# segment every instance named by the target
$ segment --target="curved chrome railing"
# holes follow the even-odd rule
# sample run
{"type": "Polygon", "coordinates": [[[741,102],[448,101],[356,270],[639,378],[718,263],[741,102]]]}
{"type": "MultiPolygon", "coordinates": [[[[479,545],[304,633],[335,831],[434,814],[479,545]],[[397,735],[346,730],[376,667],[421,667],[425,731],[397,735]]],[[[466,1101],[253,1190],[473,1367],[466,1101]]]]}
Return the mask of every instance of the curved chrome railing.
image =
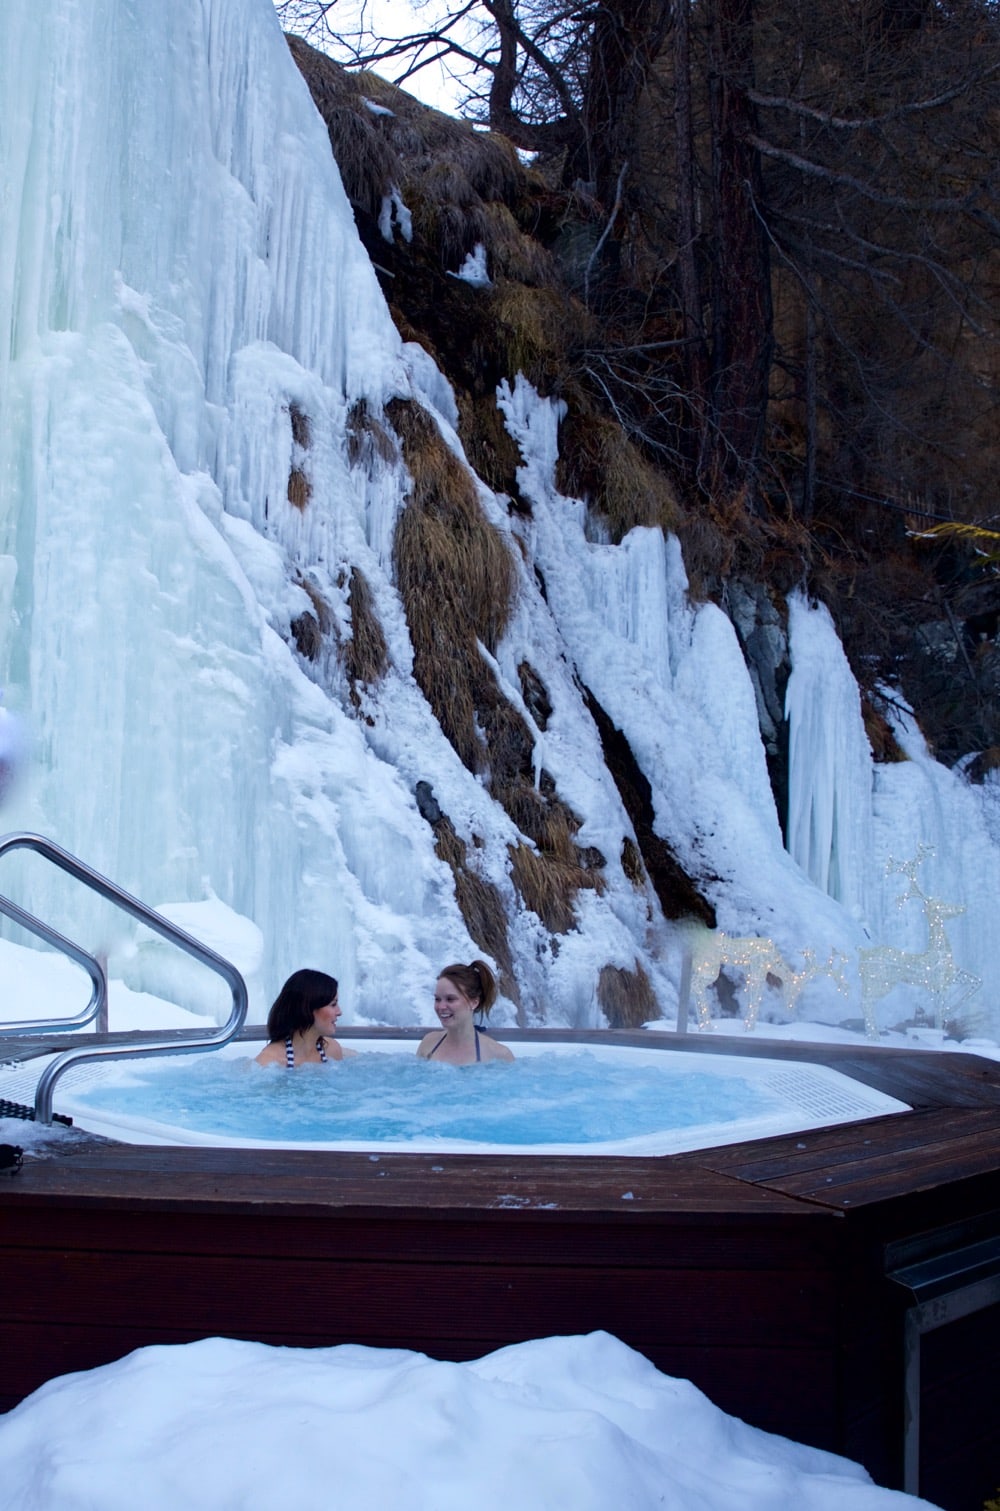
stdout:
{"type": "Polygon", "coordinates": [[[107,985],[104,969],[96,958],[0,893],[0,911],[28,931],[33,933],[82,966],[90,977],[92,985],[91,996],[85,1008],[74,1016],[11,1021],[0,1020],[0,1035],[35,1034],[49,1030],[70,1030],[83,1027],[95,1020],[107,1003],[107,985]]]}
{"type": "MultiPolygon", "coordinates": [[[[245,1022],[248,1005],[246,984],[235,966],[48,839],[36,834],[21,832],[0,836],[0,857],[16,848],[34,851],[125,912],[182,949],[227,981],[232,997],[232,1008],[226,1023],[211,1032],[174,1033],[173,1037],[158,1037],[141,1030],[112,1044],[82,1045],[63,1051],[44,1069],[36,1087],[34,1107],[36,1122],[51,1123],[54,1084],[72,1065],[112,1057],[147,1057],[162,1053],[183,1054],[219,1048],[234,1038],[245,1022]]],[[[52,1023],[37,1021],[28,1028],[18,1025],[13,1032],[36,1032],[54,1028],[64,1030],[91,1021],[106,1000],[106,975],[95,958],[1,895],[0,910],[81,964],[94,982],[94,994],[84,1016],[52,1023]]]]}

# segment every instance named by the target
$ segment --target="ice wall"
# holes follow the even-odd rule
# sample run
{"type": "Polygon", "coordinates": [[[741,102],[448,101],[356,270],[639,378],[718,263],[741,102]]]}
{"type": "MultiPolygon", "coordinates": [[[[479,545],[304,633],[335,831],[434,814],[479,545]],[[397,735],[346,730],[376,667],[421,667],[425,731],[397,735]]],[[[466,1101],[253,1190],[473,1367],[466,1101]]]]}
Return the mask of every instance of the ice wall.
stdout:
{"type": "MultiPolygon", "coordinates": [[[[410,389],[399,342],[360,244],[325,137],[266,0],[12,1],[0,16],[4,236],[0,248],[0,550],[3,556],[0,663],[10,702],[24,717],[33,741],[32,781],[5,813],[6,824],[39,828],[153,904],[219,898],[261,930],[262,958],[247,963],[268,991],[284,970],[304,960],[335,964],[351,998],[362,974],[375,1002],[397,989],[400,973],[426,974],[426,961],[466,940],[410,795],[334,702],[310,682],[289,647],[288,622],[311,605],[301,583],[314,580],[335,607],[345,600],[337,579],[346,561],[372,558],[365,527],[379,525],[379,483],[352,477],[344,456],[345,411],[356,397],[410,389]],[[293,449],[292,405],[311,414],[314,509],[300,515],[285,497],[293,449]]],[[[59,873],[32,874],[29,901],[43,912],[68,906],[59,873]]]]}
{"type": "MultiPolygon", "coordinates": [[[[45,0],[0,11],[0,192],[6,233],[0,250],[0,675],[34,742],[30,779],[4,810],[4,826],[38,829],[222,947],[227,937],[252,979],[257,1015],[286,971],[307,962],[335,971],[352,1014],[409,1023],[423,1019],[438,966],[475,953],[413,790],[427,779],[509,909],[525,1016],[596,1022],[595,983],[600,965],[645,963],[654,979],[652,898],[628,882],[613,858],[608,892],[581,900],[581,930],[560,949],[515,901],[506,846],[519,836],[445,742],[411,676],[412,650],[390,572],[392,533],[406,481],[399,462],[380,455],[349,465],[346,416],[360,398],[376,413],[390,396],[414,397],[430,409],[457,450],[451,390],[421,350],[401,345],[357,236],[324,129],[289,56],[269,0],[45,0]],[[296,653],[291,623],[323,601],[335,639],[349,637],[348,582],[357,567],[371,584],[393,667],[358,717],[334,653],[312,664],[296,653]],[[288,499],[293,468],[309,487],[306,508],[288,499]]],[[[60,875],[14,858],[18,898],[112,956],[110,967],[138,987],[181,985],[185,1001],[204,1008],[188,972],[72,893],[60,875]]],[[[606,838],[614,859],[628,825],[573,687],[571,668],[553,674],[558,712],[545,750],[549,767],[572,784],[586,818],[581,844],[606,838]]],[[[498,672],[513,697],[519,644],[561,663],[562,647],[536,590],[531,590],[498,672]]],[[[506,515],[484,489],[484,506],[506,531],[506,515]]]]}
{"type": "Polygon", "coordinates": [[[792,957],[808,944],[821,951],[851,948],[861,935],[848,915],[821,889],[813,885],[785,851],[767,773],[752,684],[730,621],[715,605],[692,606],[678,540],[653,529],[634,529],[618,547],[589,540],[585,502],[561,497],[554,485],[560,405],[539,397],[523,378],[500,392],[501,409],[525,459],[518,478],[521,493],[532,501],[532,519],[519,525],[528,553],[544,575],[547,599],[578,673],[624,735],[651,785],[656,828],[716,908],[719,927],[734,935],[761,933],[774,937],[792,957]]]}
{"type": "Polygon", "coordinates": [[[907,760],[875,764],[864,729],[858,691],[827,610],[793,594],[789,604],[789,636],[792,667],[786,698],[790,745],[788,844],[792,855],[811,879],[839,900],[865,931],[860,948],[898,951],[886,962],[887,981],[899,976],[899,983],[872,1005],[880,1026],[952,1015],[964,1034],[996,1036],[1000,1023],[995,988],[1000,976],[1000,945],[994,917],[1000,882],[1000,785],[993,778],[977,787],[932,759],[915,721],[895,694],[884,706],[907,760]],[[945,915],[943,949],[934,956],[928,918],[938,904],[945,915]],[[919,984],[936,971],[945,988],[935,995],[919,984]]]}

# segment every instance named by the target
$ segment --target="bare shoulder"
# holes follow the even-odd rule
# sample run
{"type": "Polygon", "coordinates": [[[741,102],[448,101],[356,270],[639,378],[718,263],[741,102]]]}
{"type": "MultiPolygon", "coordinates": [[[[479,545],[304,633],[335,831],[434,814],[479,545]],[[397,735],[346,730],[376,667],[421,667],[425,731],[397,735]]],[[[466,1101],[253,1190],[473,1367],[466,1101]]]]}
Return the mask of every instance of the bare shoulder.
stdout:
{"type": "Polygon", "coordinates": [[[347,1047],[341,1043],[339,1046],[341,1052],[340,1057],[342,1059],[353,1057],[357,1057],[358,1051],[347,1047]]]}
{"type": "Polygon", "coordinates": [[[267,1045],[255,1058],[256,1063],[261,1065],[280,1064],[285,1064],[285,1050],[283,1044],[273,1041],[267,1045]]]}
{"type": "Polygon", "coordinates": [[[416,1053],[418,1057],[428,1058],[429,1054],[434,1042],[441,1038],[440,1031],[431,1031],[426,1034],[420,1042],[417,1048],[416,1053]]]}
{"type": "Polygon", "coordinates": [[[496,1060],[510,1062],[516,1058],[511,1050],[506,1045],[495,1040],[491,1037],[484,1037],[482,1041],[484,1048],[489,1047],[483,1058],[487,1060],[496,1060]]]}

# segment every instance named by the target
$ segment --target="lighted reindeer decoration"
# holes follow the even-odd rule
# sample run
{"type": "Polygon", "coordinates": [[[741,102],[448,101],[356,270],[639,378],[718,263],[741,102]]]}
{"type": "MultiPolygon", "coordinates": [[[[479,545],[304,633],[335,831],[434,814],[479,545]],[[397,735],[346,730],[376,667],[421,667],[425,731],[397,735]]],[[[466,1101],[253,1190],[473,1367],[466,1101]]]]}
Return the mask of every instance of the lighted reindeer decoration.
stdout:
{"type": "Polygon", "coordinates": [[[981,986],[981,978],[957,966],[945,928],[945,922],[961,915],[965,908],[926,896],[916,880],[917,869],[933,851],[921,844],[914,859],[898,863],[889,861],[886,874],[898,873],[908,877],[909,887],[896,901],[900,908],[913,898],[921,901],[927,926],[927,949],[923,952],[909,952],[890,946],[865,947],[859,951],[862,1002],[867,1034],[871,1039],[879,1037],[874,1004],[900,984],[915,986],[929,993],[934,999],[938,1027],[945,1028],[949,1015],[981,986]]]}
{"type": "Polygon", "coordinates": [[[743,1027],[749,1032],[755,1029],[768,985],[779,991],[785,1008],[793,1012],[799,996],[807,983],[821,976],[831,976],[841,992],[846,993],[847,985],[843,967],[847,957],[834,950],[822,964],[811,949],[802,951],[802,965],[798,969],[790,965],[772,939],[753,936],[730,936],[721,931],[699,930],[691,943],[692,960],[690,994],[696,1010],[699,1029],[706,1031],[712,1029],[712,1014],[708,991],[725,967],[743,976],[742,995],[744,999],[743,1027]]]}
{"type": "Polygon", "coordinates": [[[710,1030],[713,1024],[708,989],[718,978],[723,966],[731,967],[743,976],[746,1005],[743,1024],[749,1031],[755,1025],[763,999],[769,975],[780,976],[786,967],[783,958],[773,941],[767,938],[730,936],[721,931],[700,930],[692,949],[691,997],[695,1006],[699,1029],[710,1030]]]}

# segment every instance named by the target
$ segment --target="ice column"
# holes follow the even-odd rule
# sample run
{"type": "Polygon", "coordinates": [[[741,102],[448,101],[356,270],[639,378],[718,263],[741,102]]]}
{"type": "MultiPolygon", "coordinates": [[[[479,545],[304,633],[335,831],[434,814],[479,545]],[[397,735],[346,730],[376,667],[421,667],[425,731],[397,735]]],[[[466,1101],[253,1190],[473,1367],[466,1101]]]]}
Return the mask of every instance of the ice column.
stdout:
{"type": "Polygon", "coordinates": [[[869,899],[866,872],[872,848],[872,757],[862,719],[858,687],[826,607],[810,605],[803,596],[796,594],[789,599],[789,644],[792,669],[786,692],[786,714],[789,725],[789,793],[787,848],[809,878],[859,919],[866,917],[869,899]]]}

